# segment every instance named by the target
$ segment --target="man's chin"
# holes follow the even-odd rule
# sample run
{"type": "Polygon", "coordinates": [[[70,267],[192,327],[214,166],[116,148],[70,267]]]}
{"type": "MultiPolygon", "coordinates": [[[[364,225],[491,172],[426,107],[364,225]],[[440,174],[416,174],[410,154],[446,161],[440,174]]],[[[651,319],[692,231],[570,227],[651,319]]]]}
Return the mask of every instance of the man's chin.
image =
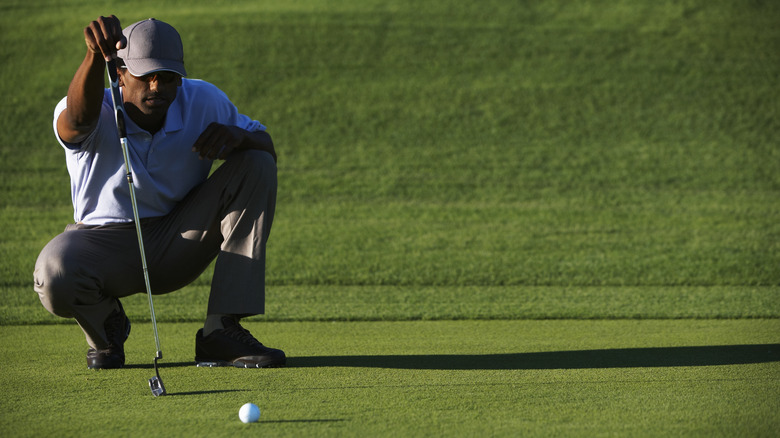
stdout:
{"type": "Polygon", "coordinates": [[[170,105],[167,102],[163,105],[143,105],[143,111],[144,115],[148,117],[164,117],[170,105]]]}
{"type": "Polygon", "coordinates": [[[144,107],[149,111],[158,111],[163,110],[163,111],[167,110],[167,109],[170,104],[167,100],[163,99],[150,99],[143,102],[144,107]]]}

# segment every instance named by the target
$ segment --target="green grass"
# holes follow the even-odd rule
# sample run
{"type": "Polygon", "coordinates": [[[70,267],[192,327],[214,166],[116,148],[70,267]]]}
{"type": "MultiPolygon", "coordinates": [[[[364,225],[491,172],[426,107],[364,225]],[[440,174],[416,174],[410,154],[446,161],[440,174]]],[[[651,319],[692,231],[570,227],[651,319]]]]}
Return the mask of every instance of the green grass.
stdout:
{"type": "MultiPolygon", "coordinates": [[[[777,291],[771,288],[698,287],[559,287],[535,286],[436,286],[416,287],[394,286],[335,286],[325,285],[303,286],[270,287],[266,315],[250,318],[259,321],[373,321],[440,320],[581,319],[691,319],[776,318],[780,301],[777,291]]],[[[183,322],[200,321],[205,318],[203,303],[208,301],[209,287],[191,287],[180,293],[156,297],[154,301],[158,322],[183,322]]],[[[6,324],[61,324],[73,321],[53,317],[40,305],[34,292],[30,292],[24,301],[6,301],[0,308],[0,319],[6,324]]],[[[148,302],[145,294],[124,298],[123,304],[130,319],[136,321],[150,321],[148,302]]]]}
{"type": "MultiPolygon", "coordinates": [[[[212,2],[184,7],[113,6],[126,23],[153,14],[177,24],[184,36],[190,73],[220,85],[243,110],[267,124],[280,149],[280,194],[278,219],[269,249],[269,284],[339,284],[621,286],[775,286],[779,285],[778,152],[773,140],[778,131],[776,30],[777,5],[758,1],[740,9],[727,2],[544,2],[532,5],[498,1],[451,9],[446,1],[427,4],[348,2],[326,5],[315,2],[276,7],[268,3],[239,3],[220,9],[212,2]],[[228,25],[241,44],[229,44],[206,29],[228,25]]],[[[4,261],[0,288],[16,295],[29,288],[32,266],[39,248],[71,218],[67,173],[51,131],[51,109],[63,94],[84,50],[79,28],[103,6],[47,6],[48,13],[25,14],[32,2],[6,7],[1,91],[12,104],[2,109],[2,253],[4,261]],[[46,35],[30,51],[21,28],[47,28],[46,35]],[[27,135],[13,135],[23,126],[27,135]]]]}
{"type": "Polygon", "coordinates": [[[474,435],[767,436],[777,430],[780,297],[780,99],[779,6],[772,1],[686,0],[480,1],[242,1],[96,2],[3,0],[0,9],[0,209],[0,354],[4,364],[1,435],[82,435],[86,417],[124,436],[151,431],[148,417],[157,420],[160,435],[230,435],[247,430],[235,418],[239,405],[254,399],[264,411],[260,432],[276,435],[474,435]],[[179,396],[153,400],[145,387],[152,343],[145,296],[128,297],[125,304],[135,329],[128,345],[132,369],[92,374],[83,369],[85,343],[73,323],[47,314],[32,289],[32,270],[39,250],[73,218],[64,156],[53,137],[51,116],[84,52],[81,29],[96,16],[114,13],[126,24],[152,16],[173,23],[183,35],[188,73],[219,85],[244,112],[267,124],[279,151],[279,204],[268,252],[268,315],[249,320],[264,341],[287,350],[292,367],[248,374],[234,370],[201,370],[190,366],[193,333],[204,316],[211,270],[182,291],[155,300],[166,357],[165,381],[179,396]],[[764,345],[775,351],[767,361],[741,362],[735,356],[757,357],[757,350],[738,345],[764,345]],[[487,362],[492,354],[510,364],[498,370],[487,362]],[[113,406],[96,413],[93,405],[113,406]]]}
{"type": "Polygon", "coordinates": [[[171,396],[154,399],[145,383],[151,375],[151,325],[137,324],[127,345],[128,369],[91,372],[84,365],[82,334],[77,327],[0,327],[4,343],[0,358],[7,364],[0,380],[6,392],[0,403],[3,413],[0,429],[12,436],[80,436],[95,427],[123,436],[230,436],[246,433],[279,436],[554,436],[771,436],[779,427],[780,346],[777,342],[778,320],[693,321],[511,321],[329,322],[249,323],[248,327],[272,345],[289,345],[290,368],[262,370],[206,369],[191,367],[196,323],[161,324],[166,356],[159,371],[171,396]],[[237,420],[238,407],[251,400],[262,410],[260,424],[244,425],[237,420]],[[29,342],[35,342],[37,354],[29,356],[29,342]]]}

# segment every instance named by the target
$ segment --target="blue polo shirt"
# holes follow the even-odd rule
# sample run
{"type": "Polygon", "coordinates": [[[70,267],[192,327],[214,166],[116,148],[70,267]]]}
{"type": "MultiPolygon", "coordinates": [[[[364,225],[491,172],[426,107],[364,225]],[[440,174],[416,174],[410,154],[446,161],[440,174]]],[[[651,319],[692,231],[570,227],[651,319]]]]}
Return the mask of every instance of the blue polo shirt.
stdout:
{"type": "MultiPolygon", "coordinates": [[[[140,218],[164,216],[193,188],[207,179],[213,162],[206,159],[200,160],[197,154],[191,150],[193,144],[206,127],[213,122],[240,127],[249,131],[265,131],[265,126],[240,113],[224,93],[212,84],[201,80],[183,79],[175,99],[169,108],[162,128],[153,135],[137,126],[132,120],[127,119],[128,153],[132,169],[137,203],[140,218]]],[[[66,97],[60,101],[54,112],[54,131],[59,142],[65,149],[67,166],[71,181],[71,193],[74,210],[74,221],[92,225],[131,222],[133,215],[120,140],[115,121],[110,89],[106,89],[97,128],[80,144],[65,143],[57,133],[57,119],[66,106],[66,97]]]]}

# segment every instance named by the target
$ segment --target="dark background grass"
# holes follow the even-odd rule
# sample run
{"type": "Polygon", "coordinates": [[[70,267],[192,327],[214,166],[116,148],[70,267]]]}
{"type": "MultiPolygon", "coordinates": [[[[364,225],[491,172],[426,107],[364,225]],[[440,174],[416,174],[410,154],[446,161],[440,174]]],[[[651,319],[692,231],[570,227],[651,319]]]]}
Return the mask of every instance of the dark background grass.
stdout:
{"type": "MultiPolygon", "coordinates": [[[[51,129],[51,113],[84,54],[81,30],[96,15],[113,11],[127,24],[151,15],[175,24],[183,36],[189,73],[221,86],[243,111],[268,125],[280,154],[280,198],[268,258],[269,305],[308,315],[307,304],[322,295],[347,303],[367,303],[357,312],[324,307],[322,318],[398,317],[404,313],[371,307],[373,293],[392,303],[425,298],[433,304],[468,288],[445,310],[417,312],[434,317],[484,317],[484,290],[509,286],[499,300],[526,317],[521,304],[564,294],[598,303],[583,317],[778,316],[780,205],[778,94],[780,8],[775,2],[690,1],[672,2],[615,2],[609,1],[481,2],[471,5],[443,2],[177,3],[4,2],[0,54],[4,100],[0,122],[0,257],[0,288],[7,298],[1,321],[48,320],[31,288],[32,268],[39,249],[71,219],[67,171],[51,129]],[[615,315],[610,304],[617,288],[638,308],[615,315]]],[[[185,319],[199,319],[210,279],[210,270],[184,293],[162,298],[185,319]]],[[[560,299],[551,299],[534,317],[560,317],[560,299]]]]}

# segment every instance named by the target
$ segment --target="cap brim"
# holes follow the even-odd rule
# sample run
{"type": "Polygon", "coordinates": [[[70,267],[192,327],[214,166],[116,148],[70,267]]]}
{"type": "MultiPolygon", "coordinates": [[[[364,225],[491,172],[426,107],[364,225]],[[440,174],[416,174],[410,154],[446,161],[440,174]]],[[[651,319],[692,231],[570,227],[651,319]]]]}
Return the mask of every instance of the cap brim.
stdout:
{"type": "Polygon", "coordinates": [[[134,60],[126,59],[124,60],[127,70],[134,76],[139,77],[147,75],[151,73],[162,71],[170,71],[178,74],[182,76],[186,76],[186,72],[183,63],[171,60],[149,59],[138,59],[134,60]]]}

